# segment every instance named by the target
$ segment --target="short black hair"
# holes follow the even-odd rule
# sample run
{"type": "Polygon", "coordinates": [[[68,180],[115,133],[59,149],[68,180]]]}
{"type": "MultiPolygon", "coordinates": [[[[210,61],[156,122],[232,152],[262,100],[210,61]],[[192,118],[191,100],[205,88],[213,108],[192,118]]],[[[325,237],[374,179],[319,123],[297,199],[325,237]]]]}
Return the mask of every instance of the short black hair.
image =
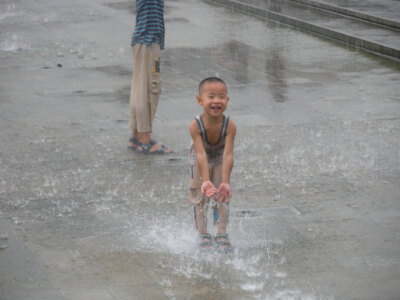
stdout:
{"type": "Polygon", "coordinates": [[[201,91],[203,87],[206,83],[213,83],[217,82],[221,83],[225,85],[226,88],[227,86],[226,84],[221,78],[217,77],[209,77],[204,79],[200,82],[199,87],[199,94],[201,94],[201,91]]]}

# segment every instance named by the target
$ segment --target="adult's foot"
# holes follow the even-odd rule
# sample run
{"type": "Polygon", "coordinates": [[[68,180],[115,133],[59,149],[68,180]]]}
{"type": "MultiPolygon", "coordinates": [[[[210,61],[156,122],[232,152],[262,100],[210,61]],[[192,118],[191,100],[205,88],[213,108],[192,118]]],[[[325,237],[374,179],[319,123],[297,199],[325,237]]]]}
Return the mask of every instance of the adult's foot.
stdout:
{"type": "Polygon", "coordinates": [[[128,148],[130,150],[136,151],[139,143],[140,143],[138,139],[132,137],[131,139],[130,137],[128,148]]]}
{"type": "Polygon", "coordinates": [[[143,143],[139,141],[137,141],[136,146],[136,152],[144,154],[168,154],[173,152],[172,149],[167,147],[160,142],[157,142],[153,140],[150,140],[150,142],[146,144],[143,143]]]}

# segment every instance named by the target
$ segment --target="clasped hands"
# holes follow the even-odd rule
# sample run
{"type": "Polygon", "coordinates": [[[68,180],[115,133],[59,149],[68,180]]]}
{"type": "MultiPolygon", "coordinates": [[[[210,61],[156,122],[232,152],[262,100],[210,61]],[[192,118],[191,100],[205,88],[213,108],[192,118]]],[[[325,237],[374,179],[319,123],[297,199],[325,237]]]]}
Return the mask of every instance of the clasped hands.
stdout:
{"type": "Polygon", "coordinates": [[[221,183],[218,189],[217,189],[211,181],[204,181],[201,187],[201,193],[206,195],[208,199],[216,194],[216,197],[217,201],[222,202],[229,202],[229,201],[232,196],[230,185],[226,183],[221,183]]]}

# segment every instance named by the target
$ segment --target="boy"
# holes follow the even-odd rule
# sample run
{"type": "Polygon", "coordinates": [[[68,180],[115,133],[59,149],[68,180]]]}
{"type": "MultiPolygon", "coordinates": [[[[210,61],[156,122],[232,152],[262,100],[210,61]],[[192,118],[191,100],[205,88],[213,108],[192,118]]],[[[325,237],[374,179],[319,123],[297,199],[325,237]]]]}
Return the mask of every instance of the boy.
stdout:
{"type": "Polygon", "coordinates": [[[226,233],[229,213],[229,202],[232,195],[230,184],[230,176],[233,166],[234,158],[233,154],[234,140],[236,132],[236,127],[232,120],[223,114],[227,106],[229,99],[227,95],[227,87],[224,81],[216,77],[209,77],[200,82],[199,89],[199,94],[196,98],[199,105],[203,106],[204,112],[200,115],[190,124],[190,133],[193,141],[190,152],[190,164],[191,168],[190,189],[190,199],[193,206],[193,211],[194,223],[200,235],[201,241],[200,246],[202,250],[208,251],[212,249],[212,237],[207,232],[206,216],[210,198],[214,196],[217,202],[213,204],[214,212],[214,220],[218,225],[218,230],[215,240],[218,252],[231,252],[232,248],[226,233]]]}

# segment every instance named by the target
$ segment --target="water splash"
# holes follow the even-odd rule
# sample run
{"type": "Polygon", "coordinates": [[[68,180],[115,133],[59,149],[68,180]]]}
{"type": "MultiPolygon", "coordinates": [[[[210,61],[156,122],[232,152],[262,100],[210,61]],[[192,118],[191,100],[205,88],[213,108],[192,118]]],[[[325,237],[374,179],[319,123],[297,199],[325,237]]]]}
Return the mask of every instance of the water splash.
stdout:
{"type": "MultiPolygon", "coordinates": [[[[232,241],[235,251],[229,255],[214,253],[205,254],[200,252],[198,246],[197,232],[188,223],[188,218],[160,217],[149,226],[142,227],[140,232],[135,230],[135,234],[139,235],[140,244],[136,245],[133,251],[153,253],[158,259],[158,274],[162,279],[162,287],[171,298],[178,297],[182,293],[182,288],[178,288],[186,285],[200,287],[206,282],[210,282],[207,286],[217,285],[210,289],[202,289],[192,292],[207,295],[214,295],[216,289],[220,295],[234,295],[230,299],[270,299],[276,295],[276,299],[316,299],[312,293],[304,293],[300,290],[281,290],[282,283],[291,279],[291,275],[286,271],[285,244],[282,240],[255,239],[250,235],[232,234],[232,241]],[[273,290],[273,294],[269,294],[273,290]]],[[[152,220],[147,219],[147,224],[151,224],[152,220]]]]}
{"type": "Polygon", "coordinates": [[[32,47],[29,44],[22,42],[16,34],[12,34],[11,36],[0,42],[0,51],[11,52],[16,52],[22,50],[28,50],[32,47]]]}
{"type": "Polygon", "coordinates": [[[16,11],[16,7],[15,3],[10,3],[6,5],[8,6],[7,7],[4,12],[0,14],[0,21],[1,21],[8,18],[13,17],[25,15],[23,14],[25,13],[16,11]]]}

